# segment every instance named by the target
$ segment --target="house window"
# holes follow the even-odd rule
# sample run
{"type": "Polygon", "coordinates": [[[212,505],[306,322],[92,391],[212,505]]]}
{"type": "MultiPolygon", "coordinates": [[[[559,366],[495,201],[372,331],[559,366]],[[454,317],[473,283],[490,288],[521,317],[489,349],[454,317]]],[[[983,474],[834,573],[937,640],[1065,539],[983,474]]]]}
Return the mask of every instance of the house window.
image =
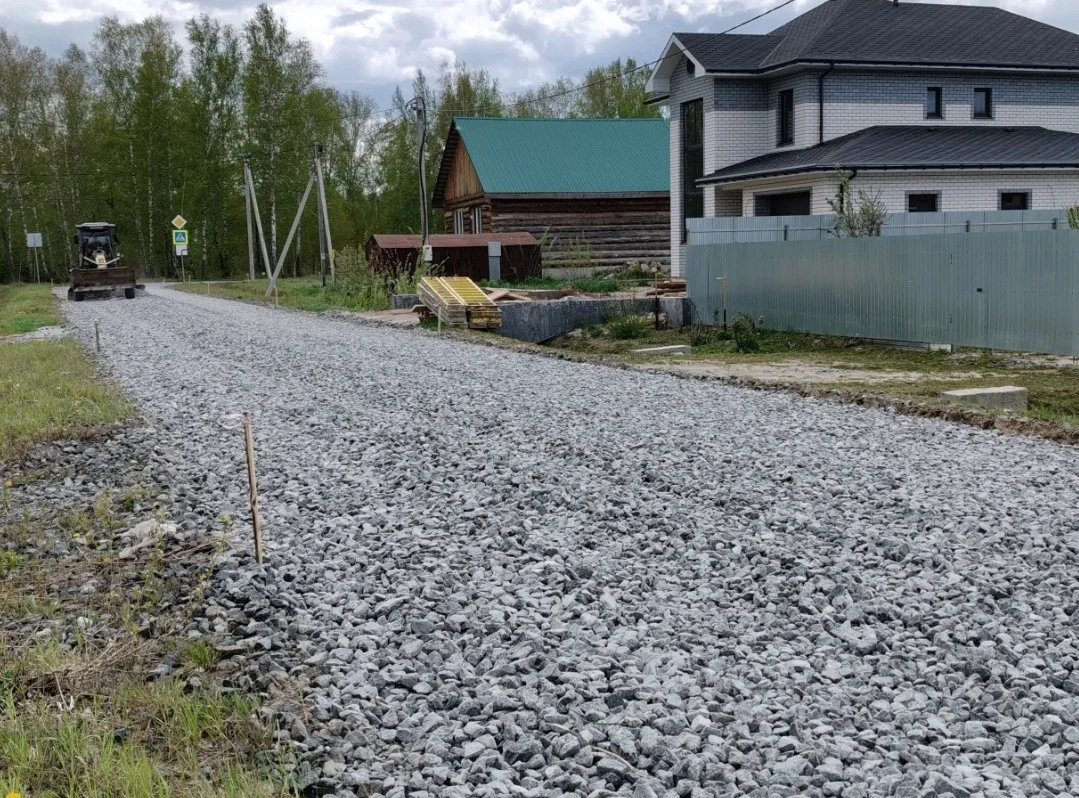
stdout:
{"type": "Polygon", "coordinates": [[[465,231],[465,209],[458,209],[453,212],[453,232],[457,234],[463,234],[465,231]]]}
{"type": "MultiPolygon", "coordinates": [[[[683,219],[700,218],[704,216],[704,190],[696,182],[704,176],[704,125],[703,100],[696,100],[682,104],[682,159],[683,219]]],[[[682,241],[686,240],[686,227],[682,224],[682,241]]]]}
{"type": "Polygon", "coordinates": [[[939,211],[939,194],[935,193],[912,193],[908,195],[908,213],[935,213],[939,211]]]}
{"type": "Polygon", "coordinates": [[[1005,211],[1025,211],[1030,209],[1030,192],[1000,192],[1000,210],[1005,211]]]}
{"type": "Polygon", "coordinates": [[[942,88],[938,87],[931,87],[927,89],[926,106],[926,119],[943,119],[942,88]]]}
{"type": "Polygon", "coordinates": [[[806,191],[765,195],[763,194],[754,196],[755,216],[806,216],[811,215],[811,191],[806,191]]]}
{"type": "Polygon", "coordinates": [[[479,234],[483,232],[483,211],[482,206],[476,206],[472,208],[471,218],[472,232],[474,234],[479,234]]]}
{"type": "Polygon", "coordinates": [[[778,146],[790,145],[794,143],[794,96],[793,89],[789,89],[779,92],[778,111],[778,146]]]}
{"type": "Polygon", "coordinates": [[[978,119],[990,119],[993,117],[992,94],[992,89],[988,88],[976,88],[974,94],[973,118],[978,119]]]}

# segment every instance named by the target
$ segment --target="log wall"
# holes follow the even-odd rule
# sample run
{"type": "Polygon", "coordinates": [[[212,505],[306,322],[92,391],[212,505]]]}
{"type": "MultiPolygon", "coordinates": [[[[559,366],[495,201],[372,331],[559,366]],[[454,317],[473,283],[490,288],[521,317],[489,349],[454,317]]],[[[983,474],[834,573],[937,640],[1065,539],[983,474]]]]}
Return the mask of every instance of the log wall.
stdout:
{"type": "MultiPolygon", "coordinates": [[[[670,265],[670,232],[669,197],[641,197],[637,198],[583,199],[490,199],[490,232],[529,232],[541,241],[544,267],[595,265],[617,267],[632,263],[670,265]]],[[[452,211],[447,220],[452,228],[452,211]]]]}

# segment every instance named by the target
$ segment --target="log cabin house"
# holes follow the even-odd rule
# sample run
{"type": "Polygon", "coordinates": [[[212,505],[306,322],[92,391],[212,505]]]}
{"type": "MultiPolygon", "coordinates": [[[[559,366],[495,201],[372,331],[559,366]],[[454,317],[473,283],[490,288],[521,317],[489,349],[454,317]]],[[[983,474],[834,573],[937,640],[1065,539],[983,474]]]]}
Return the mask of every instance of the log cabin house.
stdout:
{"type": "Polygon", "coordinates": [[[457,234],[529,232],[541,242],[544,267],[583,266],[619,267],[631,263],[670,265],[669,132],[664,119],[542,119],[457,117],[452,121],[434,190],[434,207],[444,210],[446,231],[457,234]]]}

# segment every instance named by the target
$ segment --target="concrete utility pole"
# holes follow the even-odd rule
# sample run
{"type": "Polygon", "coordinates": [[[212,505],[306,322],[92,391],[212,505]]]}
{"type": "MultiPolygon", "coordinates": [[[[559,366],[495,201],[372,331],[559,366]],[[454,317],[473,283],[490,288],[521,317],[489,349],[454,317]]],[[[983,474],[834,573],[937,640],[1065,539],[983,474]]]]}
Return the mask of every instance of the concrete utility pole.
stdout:
{"type": "MultiPolygon", "coordinates": [[[[315,153],[315,165],[318,188],[318,193],[321,217],[323,224],[326,248],[328,255],[332,285],[336,286],[335,262],[327,207],[326,203],[321,159],[323,152],[322,144],[316,144],[315,153]]],[[[323,272],[323,286],[325,283],[325,276],[323,272]]]]}
{"type": "Polygon", "coordinates": [[[266,295],[267,299],[271,296],[274,290],[276,282],[280,274],[292,241],[299,227],[302,214],[316,178],[313,169],[307,185],[301,199],[293,222],[272,274],[269,280],[266,295]]]}
{"type": "Polygon", "coordinates": [[[417,121],[418,160],[420,191],[421,247],[421,256],[424,262],[431,262],[431,247],[430,243],[425,164],[425,148],[427,127],[426,116],[426,104],[423,96],[416,96],[409,102],[409,108],[415,112],[417,121]]]}
{"type": "Polygon", "coordinates": [[[254,241],[252,225],[251,194],[248,187],[246,176],[246,165],[245,168],[244,192],[247,230],[247,235],[249,259],[249,279],[255,280],[255,258],[254,241]]]}
{"type": "Polygon", "coordinates": [[[257,230],[258,231],[260,247],[267,274],[269,277],[273,267],[268,254],[261,222],[261,217],[258,208],[254,189],[253,180],[249,167],[248,157],[245,153],[243,157],[243,164],[245,179],[257,230]]]}

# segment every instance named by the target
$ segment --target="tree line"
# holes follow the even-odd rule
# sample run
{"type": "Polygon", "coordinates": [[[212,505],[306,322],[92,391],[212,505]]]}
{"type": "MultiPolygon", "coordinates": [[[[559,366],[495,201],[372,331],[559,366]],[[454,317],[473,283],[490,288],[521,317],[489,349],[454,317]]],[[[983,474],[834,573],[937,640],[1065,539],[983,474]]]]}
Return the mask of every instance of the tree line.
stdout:
{"type": "MultiPolygon", "coordinates": [[[[417,232],[420,224],[416,123],[406,106],[412,96],[423,96],[429,110],[426,169],[432,187],[453,115],[588,117],[658,116],[659,109],[644,102],[647,72],[630,59],[595,68],[578,80],[563,78],[519,94],[504,92],[492,74],[460,64],[446,64],[432,77],[419,70],[407,88],[397,87],[390,108],[380,111],[371,97],[330,87],[308,41],[291,35],[281,16],[262,4],[239,29],[206,15],[190,20],[179,33],[160,16],[127,25],[112,16],[101,21],[88,52],[73,44],[58,58],[20,43],[18,37],[0,28],[0,281],[33,279],[35,256],[26,246],[25,232],[42,232],[42,278],[63,281],[75,260],[74,225],[87,221],[115,222],[125,259],[148,276],[174,276],[178,271],[168,223],[178,212],[189,220],[188,272],[201,280],[247,274],[248,255],[241,158],[248,157],[271,260],[275,263],[308,179],[315,143],[322,143],[327,205],[335,248],[361,245],[374,232],[417,232]]],[[[309,201],[284,273],[308,274],[318,270],[318,230],[314,201],[309,201]]],[[[441,228],[441,214],[431,214],[433,229],[441,228]]]]}

